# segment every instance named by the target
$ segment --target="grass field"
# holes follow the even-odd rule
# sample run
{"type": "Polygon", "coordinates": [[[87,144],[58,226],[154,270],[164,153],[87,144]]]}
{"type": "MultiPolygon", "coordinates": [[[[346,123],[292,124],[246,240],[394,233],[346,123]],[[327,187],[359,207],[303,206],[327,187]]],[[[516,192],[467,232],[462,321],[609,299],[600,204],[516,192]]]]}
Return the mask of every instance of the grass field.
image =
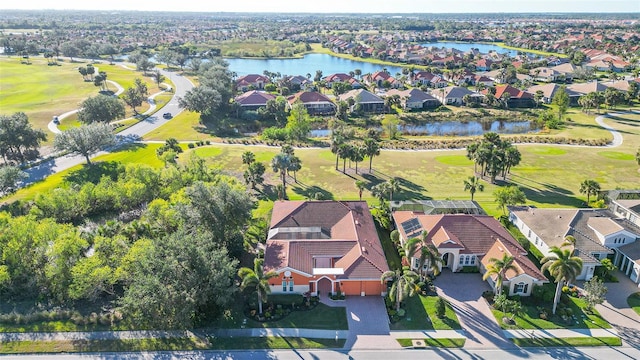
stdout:
{"type": "Polygon", "coordinates": [[[526,338],[512,339],[517,346],[524,347],[567,347],[590,346],[621,346],[622,342],[620,338],[616,337],[572,337],[570,338],[533,338],[535,339],[526,338]]]}
{"type": "MultiPolygon", "coordinates": [[[[462,338],[457,339],[435,338],[427,338],[423,339],[418,339],[424,341],[426,347],[453,348],[459,348],[464,346],[466,339],[462,338]]],[[[403,347],[412,347],[413,345],[412,341],[417,339],[397,339],[398,343],[403,347]]]]}
{"type": "MultiPolygon", "coordinates": [[[[98,89],[92,82],[84,82],[77,69],[86,63],[77,63],[59,62],[59,66],[48,66],[45,58],[31,58],[32,65],[25,65],[20,63],[20,57],[2,57],[0,59],[0,90],[0,111],[4,114],[9,115],[15,112],[25,112],[28,116],[34,127],[46,130],[48,123],[52,120],[53,116],[58,115],[77,108],[84,99],[98,94],[98,89]]],[[[49,142],[53,137],[49,136],[49,142]]]]}
{"type": "Polygon", "coordinates": [[[191,337],[187,338],[151,339],[103,340],[53,341],[22,341],[8,342],[0,344],[0,354],[37,353],[95,352],[144,351],[178,351],[201,350],[268,349],[299,349],[340,348],[344,346],[345,340],[300,338],[270,337],[222,338],[208,338],[191,337]]]}
{"type": "Polygon", "coordinates": [[[449,304],[447,304],[444,318],[438,318],[435,312],[435,304],[438,298],[437,296],[425,296],[417,295],[408,299],[405,304],[406,316],[399,321],[390,325],[391,330],[455,330],[462,329],[455,313],[449,304]]]}
{"type": "Polygon", "coordinates": [[[640,315],[640,291],[636,293],[632,294],[627,298],[627,302],[630,307],[639,315],[640,315]]]}

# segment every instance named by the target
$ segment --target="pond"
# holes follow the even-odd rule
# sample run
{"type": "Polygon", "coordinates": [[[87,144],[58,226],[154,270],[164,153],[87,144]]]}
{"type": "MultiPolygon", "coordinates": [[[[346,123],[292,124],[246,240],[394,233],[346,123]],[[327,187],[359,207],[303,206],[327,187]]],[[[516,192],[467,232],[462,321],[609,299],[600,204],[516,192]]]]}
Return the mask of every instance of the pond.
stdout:
{"type": "Polygon", "coordinates": [[[337,57],[326,54],[307,54],[303,58],[289,59],[256,59],[234,58],[224,58],[229,64],[229,69],[235,72],[240,76],[250,74],[262,74],[266,70],[273,72],[278,72],[284,75],[302,75],[311,74],[312,80],[317,70],[321,70],[324,76],[336,73],[348,73],[356,69],[360,69],[363,74],[372,73],[386,68],[392,76],[402,72],[402,68],[397,66],[391,66],[375,64],[361,61],[356,61],[337,57]]]}
{"type": "MultiPolygon", "coordinates": [[[[479,50],[482,53],[487,53],[493,51],[503,54],[508,54],[513,57],[517,56],[518,51],[504,48],[497,45],[484,43],[453,42],[448,42],[445,41],[441,42],[433,42],[421,44],[421,46],[426,47],[437,47],[441,48],[456,49],[465,52],[475,48],[479,50]]],[[[526,53],[528,52],[523,50],[522,52],[526,53]]],[[[531,52],[530,55],[534,55],[531,52]]]]}
{"type": "MultiPolygon", "coordinates": [[[[397,128],[404,134],[409,135],[424,135],[447,136],[474,136],[483,134],[487,132],[495,132],[501,134],[520,134],[538,131],[538,129],[531,121],[501,121],[497,120],[484,122],[476,121],[468,121],[464,122],[460,121],[436,121],[418,125],[402,125],[397,128]]],[[[327,129],[318,129],[311,131],[310,137],[328,137],[331,131],[327,129]]]]}

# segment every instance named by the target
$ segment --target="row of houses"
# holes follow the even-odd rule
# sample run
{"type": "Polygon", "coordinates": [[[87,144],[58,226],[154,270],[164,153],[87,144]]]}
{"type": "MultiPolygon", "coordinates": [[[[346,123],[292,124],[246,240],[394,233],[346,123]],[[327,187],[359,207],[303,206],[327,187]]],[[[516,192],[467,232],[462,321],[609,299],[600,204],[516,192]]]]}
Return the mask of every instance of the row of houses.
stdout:
{"type": "MultiPolygon", "coordinates": [[[[385,295],[387,288],[381,277],[389,268],[374,222],[366,202],[360,201],[279,201],[274,204],[265,250],[265,271],[275,271],[279,276],[268,280],[272,293],[309,293],[313,295],[341,294],[358,296],[385,295]]],[[[510,295],[530,296],[535,286],[550,282],[527,256],[527,250],[494,218],[486,215],[475,202],[461,201],[417,201],[402,205],[393,210],[393,221],[403,243],[412,238],[421,237],[425,240],[420,246],[434,245],[442,261],[437,266],[454,272],[471,271],[486,272],[493,259],[501,259],[505,254],[514,258],[514,268],[507,271],[503,283],[510,295]]],[[[635,283],[640,283],[640,191],[613,191],[608,195],[610,209],[539,209],[532,207],[510,207],[509,219],[543,255],[548,255],[551,246],[561,246],[569,234],[576,239],[573,252],[583,260],[583,271],[576,279],[585,280],[592,278],[602,259],[608,258],[635,283]]],[[[416,272],[428,273],[432,264],[419,264],[419,248],[417,254],[405,264],[416,272]]],[[[486,279],[493,288],[498,278],[493,276],[486,279]]]]}

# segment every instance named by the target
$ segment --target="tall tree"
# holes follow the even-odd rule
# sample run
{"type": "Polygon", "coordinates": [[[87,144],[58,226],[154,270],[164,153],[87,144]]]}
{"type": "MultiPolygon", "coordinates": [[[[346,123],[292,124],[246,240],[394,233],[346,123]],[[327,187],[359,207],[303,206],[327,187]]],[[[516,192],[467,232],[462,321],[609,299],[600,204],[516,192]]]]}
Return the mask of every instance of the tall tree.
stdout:
{"type": "Polygon", "coordinates": [[[484,191],[484,186],[477,177],[471,175],[468,179],[464,180],[464,189],[465,191],[469,191],[471,195],[471,201],[475,200],[474,199],[474,195],[477,191],[481,192],[484,191]]]}
{"type": "Polygon", "coordinates": [[[504,214],[506,214],[506,207],[512,205],[524,204],[526,201],[526,195],[517,186],[514,185],[500,188],[499,188],[494,191],[494,196],[495,200],[498,205],[498,209],[502,209],[504,214]]]}
{"type": "Polygon", "coordinates": [[[272,170],[280,175],[282,183],[283,191],[283,197],[287,198],[286,197],[286,175],[291,163],[291,156],[284,153],[280,152],[273,157],[271,163],[272,170]]]}
{"type": "Polygon", "coordinates": [[[364,153],[369,159],[369,173],[371,173],[372,169],[372,163],[373,157],[378,156],[379,156],[380,152],[380,146],[377,140],[373,138],[366,138],[364,142],[364,153]]]}
{"type": "Polygon", "coordinates": [[[125,108],[123,103],[116,97],[101,94],[94,97],[87,98],[86,100],[81,103],[81,109],[78,113],[78,119],[85,124],[89,124],[95,122],[103,122],[107,123],[125,116],[125,108]]]}
{"type": "Polygon", "coordinates": [[[558,107],[558,119],[561,123],[563,117],[566,113],[569,106],[570,100],[564,86],[563,86],[553,95],[552,103],[558,107]]]}
{"type": "Polygon", "coordinates": [[[165,80],[165,76],[158,70],[157,70],[152,73],[152,77],[159,88],[160,88],[161,83],[165,80]]]}
{"type": "Polygon", "coordinates": [[[256,185],[264,183],[264,173],[266,169],[263,163],[259,162],[252,162],[245,171],[243,175],[246,183],[251,186],[252,189],[255,189],[256,185]]]}
{"type": "Polygon", "coordinates": [[[0,196],[8,193],[15,189],[15,188],[20,181],[28,177],[26,173],[16,166],[0,166],[0,196]]]}
{"type": "Polygon", "coordinates": [[[600,184],[594,180],[590,179],[586,179],[581,183],[579,192],[587,195],[587,206],[589,206],[590,202],[590,196],[595,195],[593,196],[598,195],[598,194],[601,189],[600,184]]]}
{"type": "Polygon", "coordinates": [[[34,159],[39,155],[39,148],[41,143],[46,140],[46,134],[43,130],[33,128],[26,114],[22,112],[18,112],[11,115],[0,115],[0,153],[5,163],[15,160],[21,162],[34,159]]]}
{"type": "Polygon", "coordinates": [[[340,146],[344,144],[345,143],[345,139],[342,132],[338,129],[335,129],[331,131],[331,152],[335,154],[336,156],[335,169],[338,170],[338,166],[339,158],[341,157],[339,152],[340,146]]]}
{"type": "Polygon", "coordinates": [[[420,255],[418,263],[420,273],[422,278],[423,270],[425,265],[428,267],[432,274],[437,275],[440,273],[440,266],[443,262],[443,260],[440,256],[439,252],[436,246],[431,243],[427,243],[428,233],[425,229],[421,233],[421,244],[420,255]]]}
{"type": "Polygon", "coordinates": [[[232,75],[228,68],[228,64],[220,58],[213,58],[208,62],[206,67],[202,66],[199,73],[199,85],[187,92],[183,98],[179,99],[180,106],[191,111],[200,113],[201,119],[204,122],[218,120],[223,117],[215,115],[225,111],[229,108],[231,97],[232,99],[232,75]]]}
{"type": "Polygon", "coordinates": [[[144,103],[145,98],[136,88],[130,87],[123,93],[121,97],[124,102],[137,114],[136,107],[140,106],[144,103]]]}
{"type": "Polygon", "coordinates": [[[257,294],[259,314],[263,314],[263,303],[267,301],[267,296],[271,291],[268,280],[279,276],[274,270],[264,273],[262,260],[256,258],[254,261],[254,268],[252,269],[245,267],[239,268],[238,275],[241,279],[241,289],[250,289],[257,294]]]}
{"type": "Polygon", "coordinates": [[[249,151],[245,151],[242,155],[242,163],[247,165],[251,165],[254,161],[255,163],[255,155],[253,152],[249,151]]]}
{"type": "Polygon", "coordinates": [[[490,276],[496,275],[496,280],[495,285],[497,294],[500,295],[502,294],[502,285],[507,271],[512,270],[518,270],[514,262],[514,257],[504,252],[502,259],[492,258],[489,259],[490,263],[486,270],[485,274],[483,276],[483,280],[487,280],[490,276]]]}
{"type": "Polygon", "coordinates": [[[115,138],[110,125],[97,123],[98,124],[89,124],[74,128],[68,130],[56,135],[54,142],[55,149],[59,151],[66,151],[77,154],[82,155],[86,158],[87,164],[91,165],[90,156],[105,147],[110,146],[115,144],[115,138]]]}
{"type": "Polygon", "coordinates": [[[552,313],[555,314],[556,310],[561,294],[561,290],[565,283],[569,283],[575,280],[582,270],[582,260],[577,256],[572,256],[572,250],[563,250],[554,246],[550,250],[551,255],[544,257],[541,261],[542,266],[540,270],[544,271],[548,270],[551,275],[555,278],[557,285],[553,303],[552,313]]]}
{"type": "Polygon", "coordinates": [[[286,128],[289,136],[291,140],[302,141],[306,139],[309,134],[310,129],[311,131],[310,124],[311,120],[306,108],[302,103],[297,103],[293,105],[287,118],[287,123],[286,128]]]}
{"type": "Polygon", "coordinates": [[[388,293],[389,299],[395,303],[396,311],[400,310],[400,305],[406,298],[414,295],[419,289],[416,283],[419,277],[419,275],[412,271],[394,270],[396,271],[388,271],[382,274],[380,282],[385,283],[391,280],[392,284],[388,293]]]}
{"type": "Polygon", "coordinates": [[[358,191],[359,195],[359,200],[362,201],[362,196],[363,192],[366,187],[366,183],[364,181],[360,180],[356,180],[355,183],[355,185],[358,191]]]}

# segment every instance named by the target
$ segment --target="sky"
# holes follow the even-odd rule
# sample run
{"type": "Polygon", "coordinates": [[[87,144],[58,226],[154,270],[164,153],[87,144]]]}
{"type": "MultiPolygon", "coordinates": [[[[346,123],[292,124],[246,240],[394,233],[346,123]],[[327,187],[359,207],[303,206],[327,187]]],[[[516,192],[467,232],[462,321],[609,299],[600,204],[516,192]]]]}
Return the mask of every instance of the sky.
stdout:
{"type": "Polygon", "coordinates": [[[640,12],[640,0],[455,0],[451,1],[441,0],[323,0],[319,1],[291,0],[242,0],[238,1],[218,0],[105,0],[101,1],[83,0],[24,0],[20,1],[2,1],[0,9],[54,9],[109,10],[174,11],[219,12],[264,12],[353,13],[496,13],[585,12],[598,13],[607,12],[636,13],[640,12]]]}

